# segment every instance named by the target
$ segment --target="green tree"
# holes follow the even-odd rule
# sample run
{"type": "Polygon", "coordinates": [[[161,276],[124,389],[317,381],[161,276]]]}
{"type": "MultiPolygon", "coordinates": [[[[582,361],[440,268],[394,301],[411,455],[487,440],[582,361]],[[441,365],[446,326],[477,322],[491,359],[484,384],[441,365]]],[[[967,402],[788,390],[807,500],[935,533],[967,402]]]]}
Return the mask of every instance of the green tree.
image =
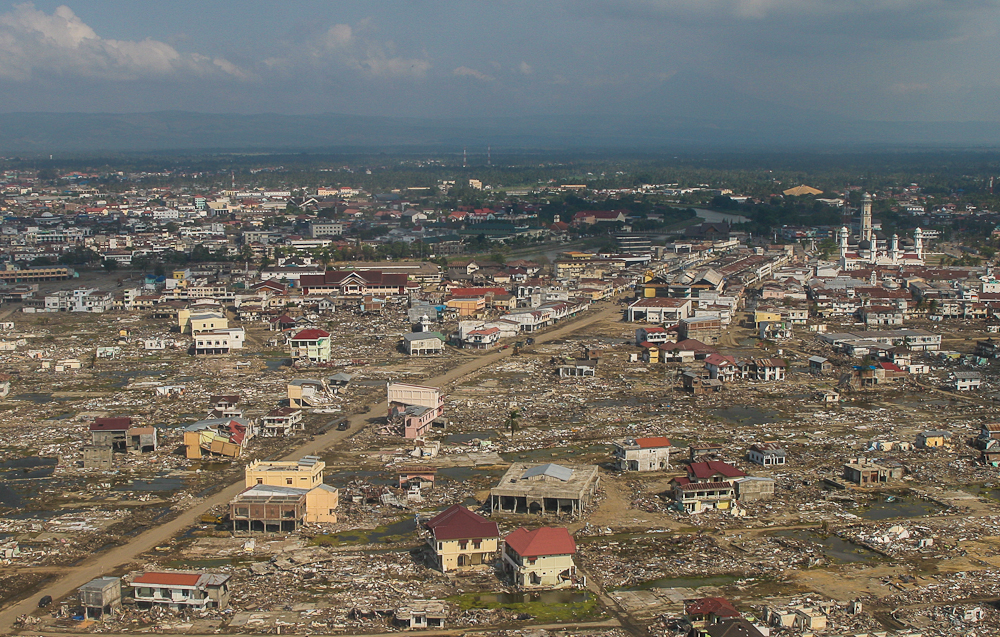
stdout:
{"type": "Polygon", "coordinates": [[[119,267],[119,262],[113,259],[104,259],[101,265],[104,270],[109,273],[116,271],[119,267]]]}
{"type": "Polygon", "coordinates": [[[516,432],[520,430],[519,421],[520,415],[517,410],[511,410],[508,415],[505,421],[505,427],[509,430],[512,437],[516,432]]]}

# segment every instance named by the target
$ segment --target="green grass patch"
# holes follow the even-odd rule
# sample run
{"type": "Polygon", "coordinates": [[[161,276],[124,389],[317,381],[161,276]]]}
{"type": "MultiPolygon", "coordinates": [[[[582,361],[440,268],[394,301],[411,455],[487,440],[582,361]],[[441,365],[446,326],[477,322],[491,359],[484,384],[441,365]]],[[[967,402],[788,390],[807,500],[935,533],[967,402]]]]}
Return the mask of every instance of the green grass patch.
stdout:
{"type": "Polygon", "coordinates": [[[414,539],[413,531],[403,528],[411,518],[404,518],[389,525],[380,526],[373,529],[356,529],[333,534],[319,535],[311,539],[310,544],[318,546],[339,546],[372,544],[376,543],[387,544],[399,543],[414,539]]]}
{"type": "Polygon", "coordinates": [[[576,591],[551,591],[539,593],[539,601],[492,601],[493,598],[506,596],[505,594],[479,593],[468,593],[447,598],[447,600],[463,611],[474,609],[505,609],[514,613],[530,615],[533,622],[544,623],[561,623],[573,621],[591,621],[603,615],[595,595],[587,594],[585,599],[578,601],[562,602],[542,601],[547,594],[558,595],[566,593],[568,597],[584,594],[576,591]]]}

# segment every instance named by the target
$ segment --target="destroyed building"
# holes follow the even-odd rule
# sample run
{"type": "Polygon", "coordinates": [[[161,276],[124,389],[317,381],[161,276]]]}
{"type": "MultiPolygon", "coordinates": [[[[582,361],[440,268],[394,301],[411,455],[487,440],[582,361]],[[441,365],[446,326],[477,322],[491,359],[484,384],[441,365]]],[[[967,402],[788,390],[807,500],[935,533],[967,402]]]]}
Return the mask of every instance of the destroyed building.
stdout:
{"type": "Polygon", "coordinates": [[[167,572],[146,572],[134,578],[131,583],[136,605],[141,608],[149,608],[155,606],[167,607],[173,610],[218,608],[223,610],[229,606],[230,593],[229,586],[230,575],[218,573],[202,573],[182,571],[169,571],[167,572]]]}
{"type": "Polygon", "coordinates": [[[102,619],[107,615],[121,610],[122,600],[121,577],[103,576],[94,579],[78,588],[78,601],[83,610],[84,617],[88,619],[102,619]]]}
{"type": "Polygon", "coordinates": [[[490,493],[491,508],[494,513],[525,513],[543,515],[552,514],[579,517],[592,500],[597,491],[600,480],[597,466],[576,465],[566,466],[555,464],[534,465],[527,463],[513,463],[490,493]]]}
{"type": "Polygon", "coordinates": [[[613,441],[613,457],[620,471],[636,471],[640,472],[662,470],[670,467],[671,441],[665,437],[638,437],[613,441]]]}
{"type": "Polygon", "coordinates": [[[394,616],[396,624],[402,627],[413,629],[430,628],[444,628],[448,613],[448,608],[444,601],[436,600],[414,600],[396,609],[394,616]]]}
{"type": "Polygon", "coordinates": [[[388,421],[390,425],[395,425],[401,432],[405,438],[412,439],[422,437],[432,426],[435,420],[441,417],[444,412],[444,399],[441,393],[437,388],[399,383],[392,383],[387,386],[388,402],[388,421]]]}
{"type": "Polygon", "coordinates": [[[870,459],[858,457],[843,465],[843,478],[848,481],[863,486],[869,486],[883,484],[902,479],[905,472],[904,467],[896,461],[890,461],[876,462],[870,459]]]}

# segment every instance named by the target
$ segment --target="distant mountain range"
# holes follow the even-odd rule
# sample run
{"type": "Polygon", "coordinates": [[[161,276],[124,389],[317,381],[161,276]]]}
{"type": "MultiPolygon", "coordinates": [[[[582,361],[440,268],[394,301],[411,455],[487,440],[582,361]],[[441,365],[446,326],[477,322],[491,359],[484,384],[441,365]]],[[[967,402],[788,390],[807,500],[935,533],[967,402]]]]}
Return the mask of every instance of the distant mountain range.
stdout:
{"type": "Polygon", "coordinates": [[[346,115],[214,114],[174,111],[120,114],[106,113],[0,113],[0,153],[11,154],[177,151],[298,151],[400,149],[453,151],[468,148],[567,150],[628,150],[657,151],[686,150],[839,149],[865,147],[944,147],[983,148],[1000,146],[1000,123],[967,122],[909,123],[842,121],[825,119],[813,113],[774,113],[763,119],[758,109],[744,121],[673,115],[666,108],[636,116],[560,116],[440,119],[346,115]]]}

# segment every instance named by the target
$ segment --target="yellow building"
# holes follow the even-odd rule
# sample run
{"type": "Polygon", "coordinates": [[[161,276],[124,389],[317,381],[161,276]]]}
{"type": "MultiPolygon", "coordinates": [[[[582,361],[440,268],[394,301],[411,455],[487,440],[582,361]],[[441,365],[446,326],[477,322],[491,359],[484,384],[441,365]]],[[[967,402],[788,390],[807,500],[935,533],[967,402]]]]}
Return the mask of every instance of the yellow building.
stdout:
{"type": "Polygon", "coordinates": [[[474,316],[484,312],[486,304],[485,297],[474,297],[472,298],[456,298],[448,300],[445,304],[448,308],[458,310],[459,316],[474,316]]]}
{"type": "Polygon", "coordinates": [[[315,456],[306,456],[296,461],[255,461],[245,467],[245,486],[249,488],[256,485],[283,486],[305,489],[311,489],[323,483],[323,474],[326,463],[315,456]]]}
{"type": "Polygon", "coordinates": [[[270,487],[281,487],[294,490],[305,495],[305,508],[303,522],[308,523],[335,523],[337,519],[336,510],[339,505],[339,490],[323,483],[323,474],[326,463],[315,456],[306,456],[296,461],[255,461],[245,467],[245,486],[250,489],[259,485],[270,487]]]}
{"type": "Polygon", "coordinates": [[[336,509],[339,505],[339,491],[334,487],[325,484],[321,484],[306,493],[306,508],[305,523],[337,523],[336,509]]]}
{"type": "Polygon", "coordinates": [[[455,504],[425,523],[431,534],[428,541],[435,555],[435,567],[444,572],[488,568],[492,566],[499,548],[499,529],[497,524],[471,511],[463,506],[455,504]]]}
{"type": "Polygon", "coordinates": [[[228,329],[228,318],[220,312],[210,311],[201,311],[194,313],[189,309],[180,309],[177,314],[178,320],[178,325],[181,333],[189,333],[193,335],[203,332],[226,329],[228,329]]]}
{"type": "Polygon", "coordinates": [[[566,528],[556,527],[545,527],[531,531],[520,527],[505,538],[502,563],[505,571],[511,573],[516,585],[522,588],[559,588],[576,584],[577,574],[573,557],[576,551],[575,541],[566,528]]]}
{"type": "Polygon", "coordinates": [[[782,321],[781,313],[777,311],[755,310],[754,317],[755,327],[759,327],[763,322],[774,323],[781,323],[782,321]]]}

